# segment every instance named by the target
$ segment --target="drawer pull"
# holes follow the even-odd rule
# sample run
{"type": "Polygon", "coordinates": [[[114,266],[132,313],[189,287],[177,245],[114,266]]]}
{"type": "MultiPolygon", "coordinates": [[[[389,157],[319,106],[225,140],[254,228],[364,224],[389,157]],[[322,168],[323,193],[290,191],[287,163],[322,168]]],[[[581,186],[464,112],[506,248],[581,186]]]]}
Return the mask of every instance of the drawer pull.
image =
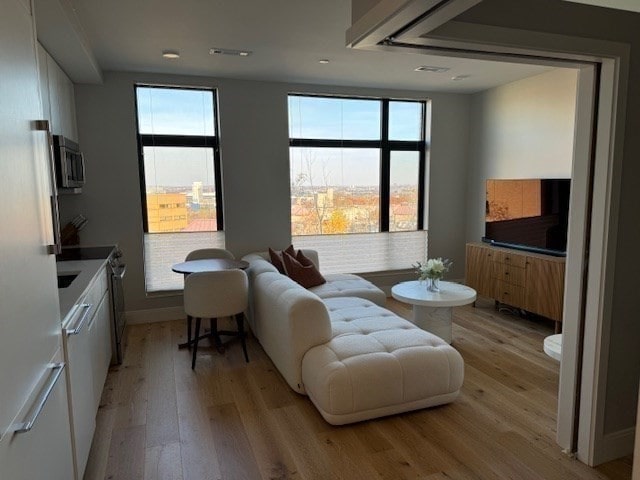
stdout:
{"type": "Polygon", "coordinates": [[[66,336],[78,335],[81,331],[86,323],[93,306],[92,304],[81,304],[79,307],[85,311],[82,316],[74,328],[69,328],[65,329],[66,336]]]}
{"type": "Polygon", "coordinates": [[[62,374],[66,364],[62,362],[50,365],[51,375],[41,394],[36,403],[30,418],[24,422],[15,426],[14,433],[25,433],[30,431],[34,426],[57,382],[62,374]]]}
{"type": "Polygon", "coordinates": [[[508,276],[509,274],[509,272],[504,272],[505,276],[508,276]]]}

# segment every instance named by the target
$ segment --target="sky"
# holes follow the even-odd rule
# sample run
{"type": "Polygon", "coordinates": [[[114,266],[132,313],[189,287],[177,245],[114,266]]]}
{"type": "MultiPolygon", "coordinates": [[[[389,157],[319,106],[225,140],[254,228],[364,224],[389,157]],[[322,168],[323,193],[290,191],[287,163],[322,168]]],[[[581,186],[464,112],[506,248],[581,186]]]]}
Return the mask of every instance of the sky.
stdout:
{"type": "MultiPolygon", "coordinates": [[[[379,140],[381,135],[381,102],[361,99],[292,96],[289,99],[289,134],[291,138],[343,139],[357,140],[379,140]]],[[[137,97],[140,134],[215,135],[215,124],[213,114],[214,99],[212,91],[137,87],[137,97]]],[[[292,148],[290,153],[291,183],[299,185],[330,186],[379,186],[379,149],[327,148],[292,148]]],[[[206,185],[213,185],[213,158],[211,149],[195,148],[145,147],[145,178],[147,186],[189,186],[195,181],[201,181],[206,185]]],[[[389,137],[393,140],[420,140],[422,108],[419,102],[391,101],[389,111],[389,137]]],[[[392,152],[391,165],[391,184],[417,184],[418,152],[392,152]]]]}

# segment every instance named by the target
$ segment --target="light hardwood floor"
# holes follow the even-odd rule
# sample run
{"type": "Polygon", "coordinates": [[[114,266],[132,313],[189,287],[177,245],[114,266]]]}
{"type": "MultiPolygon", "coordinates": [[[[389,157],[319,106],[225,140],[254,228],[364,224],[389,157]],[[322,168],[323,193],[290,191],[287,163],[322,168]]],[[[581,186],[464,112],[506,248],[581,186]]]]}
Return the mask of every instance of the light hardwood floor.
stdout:
{"type": "MultiPolygon", "coordinates": [[[[478,308],[462,307],[454,310],[454,344],[465,359],[465,381],[460,397],[450,405],[335,428],[325,422],[307,398],[291,391],[254,338],[248,340],[250,363],[245,364],[239,343],[231,345],[223,355],[204,349],[199,354],[195,372],[190,369],[190,353],[175,346],[185,340],[185,320],[129,327],[125,364],[110,370],[102,399],[85,479],[149,480],[264,479],[413,479],[434,480],[457,479],[552,479],[556,480],[631,479],[631,458],[627,458],[593,469],[563,455],[554,441],[559,365],[542,352],[542,339],[553,332],[553,324],[526,320],[494,311],[492,301],[479,301],[478,308]]],[[[388,307],[404,317],[410,317],[410,307],[390,299],[388,307]]]]}

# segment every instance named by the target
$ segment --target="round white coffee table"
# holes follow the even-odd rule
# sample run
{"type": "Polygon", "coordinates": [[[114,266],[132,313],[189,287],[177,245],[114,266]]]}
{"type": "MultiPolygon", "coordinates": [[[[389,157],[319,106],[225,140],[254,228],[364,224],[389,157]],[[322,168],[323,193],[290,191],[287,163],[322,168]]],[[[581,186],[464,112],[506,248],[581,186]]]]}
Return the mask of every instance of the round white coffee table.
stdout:
{"type": "Polygon", "coordinates": [[[413,323],[423,329],[438,336],[450,344],[452,340],[452,307],[470,304],[476,300],[476,291],[469,287],[452,282],[440,281],[440,292],[431,292],[427,290],[427,282],[410,281],[398,284],[392,287],[392,295],[396,300],[413,305],[413,323]]]}

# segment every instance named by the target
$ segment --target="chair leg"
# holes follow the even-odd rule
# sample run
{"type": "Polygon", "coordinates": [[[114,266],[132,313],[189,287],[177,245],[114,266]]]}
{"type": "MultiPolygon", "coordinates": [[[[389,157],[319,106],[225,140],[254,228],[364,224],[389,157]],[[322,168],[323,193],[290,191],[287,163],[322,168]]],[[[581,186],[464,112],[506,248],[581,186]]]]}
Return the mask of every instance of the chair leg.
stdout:
{"type": "Polygon", "coordinates": [[[192,369],[194,369],[196,360],[197,350],[200,333],[201,320],[200,316],[196,318],[195,332],[192,361],[192,369]]]}
{"type": "Polygon", "coordinates": [[[244,313],[235,314],[238,330],[246,362],[248,363],[249,361],[246,345],[246,342],[244,328],[244,313]]]}
{"type": "Polygon", "coordinates": [[[189,315],[187,315],[187,335],[188,333],[187,340],[187,345],[189,350],[191,349],[192,335],[192,317],[189,315]]]}

